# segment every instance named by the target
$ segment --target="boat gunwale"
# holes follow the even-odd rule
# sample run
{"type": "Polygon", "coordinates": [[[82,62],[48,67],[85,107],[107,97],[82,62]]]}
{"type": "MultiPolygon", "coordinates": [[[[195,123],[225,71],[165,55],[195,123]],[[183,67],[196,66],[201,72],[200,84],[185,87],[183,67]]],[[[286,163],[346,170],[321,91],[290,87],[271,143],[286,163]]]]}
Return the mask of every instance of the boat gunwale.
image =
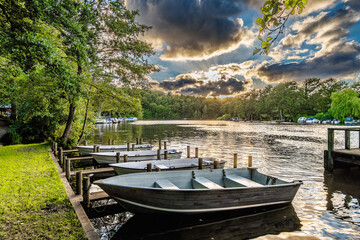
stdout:
{"type": "MultiPolygon", "coordinates": [[[[91,153],[91,155],[101,156],[106,157],[116,157],[116,152],[93,152],[95,153],[91,153]],[[115,155],[113,154],[115,153],[115,155]]],[[[136,153],[138,154],[133,155],[127,155],[130,157],[135,157],[152,156],[157,156],[157,153],[153,154],[139,154],[140,151],[120,151],[120,154],[126,152],[136,153]]],[[[168,149],[171,150],[176,150],[174,151],[168,152],[169,155],[176,154],[182,154],[182,151],[179,151],[175,149],[168,149]]],[[[143,150],[146,151],[156,151],[154,150],[143,150]]],[[[164,155],[164,153],[161,153],[161,155],[164,155]]],[[[122,156],[126,155],[124,154],[125,155],[120,155],[122,156]]],[[[166,151],[165,149],[164,151],[166,151]]]]}
{"type": "MultiPolygon", "coordinates": [[[[127,145],[121,144],[121,145],[97,145],[101,148],[99,149],[107,149],[108,146],[109,146],[109,149],[118,148],[120,147],[127,148],[127,145]]],[[[154,147],[153,145],[149,144],[137,144],[136,143],[135,148],[147,148],[152,147],[150,148],[154,147]],[[141,146],[143,147],[138,147],[141,146]]],[[[75,147],[77,148],[87,149],[91,149],[94,147],[91,145],[86,145],[88,146],[82,145],[78,146],[75,147]]]]}

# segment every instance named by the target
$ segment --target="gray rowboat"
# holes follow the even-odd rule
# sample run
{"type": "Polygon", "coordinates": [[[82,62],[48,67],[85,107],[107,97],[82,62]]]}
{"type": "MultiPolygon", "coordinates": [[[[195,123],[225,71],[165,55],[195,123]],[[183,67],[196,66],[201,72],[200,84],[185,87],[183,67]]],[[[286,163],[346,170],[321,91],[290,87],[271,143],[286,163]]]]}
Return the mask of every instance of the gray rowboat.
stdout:
{"type": "Polygon", "coordinates": [[[137,173],[121,175],[101,180],[94,182],[98,185],[121,205],[129,211],[136,213],[152,213],[195,214],[225,211],[257,207],[290,204],[302,182],[300,181],[289,182],[270,176],[259,173],[255,168],[244,168],[236,169],[186,170],[178,171],[137,173]]]}
{"type": "MultiPolygon", "coordinates": [[[[120,152],[120,161],[124,163],[124,155],[128,155],[128,160],[129,162],[136,161],[141,161],[156,160],[157,158],[157,150],[146,150],[142,151],[124,151],[120,152]]],[[[116,163],[116,152],[101,152],[99,153],[91,153],[91,154],[97,163],[102,165],[116,163]]],[[[166,149],[166,150],[162,150],[160,151],[161,159],[164,159],[164,155],[165,151],[169,152],[168,153],[168,159],[173,159],[180,158],[182,152],[175,149],[166,149]]]]}
{"type": "MultiPolygon", "coordinates": [[[[147,171],[147,164],[152,164],[152,170],[161,169],[161,171],[180,170],[197,169],[199,165],[198,166],[199,158],[185,158],[183,159],[156,160],[146,161],[134,162],[120,163],[110,164],[110,166],[114,168],[115,171],[118,175],[132,173],[138,173],[142,172],[147,171]]],[[[203,168],[213,168],[215,159],[213,158],[203,158],[202,164],[203,168]]],[[[223,168],[226,161],[219,161],[219,168],[223,168]]]]}
{"type": "MultiPolygon", "coordinates": [[[[99,145],[100,151],[101,152],[110,152],[127,151],[127,146],[126,144],[124,145],[99,145]]],[[[94,153],[93,146],[76,146],[82,156],[92,155],[91,154],[93,151],[94,153]]],[[[135,145],[135,150],[148,150],[152,149],[153,146],[150,144],[137,144],[139,145],[135,145]]]]}

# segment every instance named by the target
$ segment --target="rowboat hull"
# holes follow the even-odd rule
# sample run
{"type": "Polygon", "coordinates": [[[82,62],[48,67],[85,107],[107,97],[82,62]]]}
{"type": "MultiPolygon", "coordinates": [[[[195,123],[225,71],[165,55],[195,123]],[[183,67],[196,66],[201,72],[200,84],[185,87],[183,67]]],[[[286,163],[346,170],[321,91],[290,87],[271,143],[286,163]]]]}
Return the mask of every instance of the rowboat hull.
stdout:
{"type": "MultiPolygon", "coordinates": [[[[101,152],[112,152],[127,151],[127,145],[99,145],[100,151],[101,152]]],[[[77,146],[77,148],[82,156],[87,156],[94,152],[93,147],[94,146],[77,146]]],[[[152,149],[153,146],[150,144],[141,144],[139,145],[135,145],[135,150],[148,150],[152,149]]]]}
{"type": "MultiPolygon", "coordinates": [[[[277,179],[278,184],[274,185],[264,185],[260,187],[234,187],[215,189],[191,189],[191,180],[194,176],[199,177],[204,176],[221,185],[223,173],[221,169],[214,169],[212,170],[158,172],[131,174],[114,177],[97,182],[95,182],[121,205],[128,210],[135,213],[155,213],[188,214],[195,214],[225,211],[266,206],[290,204],[294,197],[301,183],[297,182],[291,183],[282,181],[277,179]],[[169,179],[178,186],[183,186],[183,188],[177,189],[167,189],[151,187],[150,183],[160,180],[169,179]],[[134,184],[130,183],[134,180],[134,184]]],[[[226,173],[236,174],[237,171],[244,175],[249,174],[265,182],[267,176],[250,169],[225,169],[226,173]]]]}
{"type": "MultiPolygon", "coordinates": [[[[157,155],[157,151],[151,150],[147,150],[149,151],[124,151],[120,152],[120,162],[124,162],[124,156],[128,154],[128,161],[130,162],[139,161],[143,161],[156,160],[158,156],[157,155]]],[[[91,153],[91,154],[97,163],[103,165],[116,163],[116,152],[106,152],[104,153],[91,153]]],[[[168,152],[168,159],[176,159],[181,158],[181,154],[182,152],[177,151],[173,149],[169,149],[168,152]]],[[[160,155],[161,159],[164,159],[165,155],[165,150],[161,150],[161,154],[160,155]]]]}
{"type": "MultiPolygon", "coordinates": [[[[133,173],[139,173],[147,171],[147,164],[151,164],[153,172],[154,171],[159,168],[162,171],[183,170],[187,170],[198,169],[198,158],[189,158],[185,159],[178,159],[160,160],[156,160],[136,162],[122,163],[110,164],[110,166],[114,168],[115,172],[119,175],[133,173]]],[[[203,158],[203,169],[212,168],[214,167],[214,160],[216,159],[210,158],[203,158]]],[[[218,168],[224,168],[225,161],[219,161],[219,165],[218,168]]]]}

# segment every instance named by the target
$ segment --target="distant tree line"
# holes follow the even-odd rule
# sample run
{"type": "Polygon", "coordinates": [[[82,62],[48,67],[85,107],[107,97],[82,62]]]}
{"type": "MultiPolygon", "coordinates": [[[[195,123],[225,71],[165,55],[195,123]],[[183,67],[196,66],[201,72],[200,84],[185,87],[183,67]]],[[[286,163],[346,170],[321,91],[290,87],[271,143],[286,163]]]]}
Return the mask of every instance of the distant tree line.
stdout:
{"type": "Polygon", "coordinates": [[[290,81],[273,86],[269,85],[263,89],[257,90],[252,90],[234,98],[231,97],[222,99],[216,98],[208,98],[166,94],[158,91],[148,91],[142,92],[141,102],[143,111],[143,119],[221,119],[225,120],[233,118],[238,118],[246,120],[273,120],[284,119],[288,121],[295,121],[301,116],[315,116],[321,120],[324,119],[337,118],[342,119],[348,116],[360,117],[359,112],[358,103],[360,88],[360,84],[354,84],[349,86],[346,82],[336,80],[332,78],[324,80],[317,78],[310,78],[301,83],[290,81]]]}

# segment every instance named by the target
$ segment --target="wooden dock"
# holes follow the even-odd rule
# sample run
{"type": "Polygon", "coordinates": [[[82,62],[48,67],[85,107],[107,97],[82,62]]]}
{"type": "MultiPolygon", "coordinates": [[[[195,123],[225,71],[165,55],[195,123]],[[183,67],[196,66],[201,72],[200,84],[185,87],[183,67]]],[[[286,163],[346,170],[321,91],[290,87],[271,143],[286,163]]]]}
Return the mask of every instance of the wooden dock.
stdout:
{"type": "Polygon", "coordinates": [[[356,166],[360,166],[360,127],[339,127],[335,128],[328,128],[328,149],[324,151],[324,166],[326,170],[331,172],[334,168],[349,167],[356,166]],[[345,131],[345,144],[344,149],[334,149],[335,131],[345,131]],[[350,143],[350,134],[352,131],[359,132],[359,148],[352,148],[351,150],[350,143]]]}

